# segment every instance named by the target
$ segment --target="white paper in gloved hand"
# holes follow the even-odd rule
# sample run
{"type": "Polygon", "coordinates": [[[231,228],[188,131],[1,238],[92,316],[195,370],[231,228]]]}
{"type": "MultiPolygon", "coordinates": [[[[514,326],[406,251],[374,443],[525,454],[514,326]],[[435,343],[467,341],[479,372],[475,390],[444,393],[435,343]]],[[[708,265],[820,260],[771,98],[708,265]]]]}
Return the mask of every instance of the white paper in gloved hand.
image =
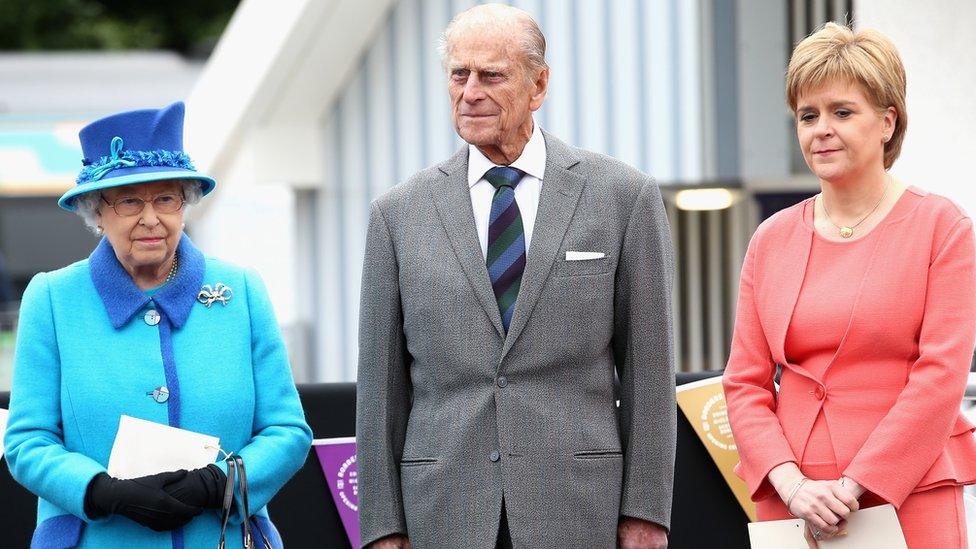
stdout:
{"type": "Polygon", "coordinates": [[[121,479],[130,479],[165,472],[183,469],[190,470],[201,468],[216,461],[219,447],[219,438],[123,415],[121,419],[108,464],[108,475],[121,479]]]}

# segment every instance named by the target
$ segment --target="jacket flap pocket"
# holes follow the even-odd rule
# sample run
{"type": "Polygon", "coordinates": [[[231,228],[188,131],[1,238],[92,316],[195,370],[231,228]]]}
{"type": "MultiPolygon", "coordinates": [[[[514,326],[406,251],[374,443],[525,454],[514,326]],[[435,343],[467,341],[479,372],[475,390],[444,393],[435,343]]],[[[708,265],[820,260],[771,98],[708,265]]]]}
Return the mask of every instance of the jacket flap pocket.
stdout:
{"type": "Polygon", "coordinates": [[[599,459],[618,458],[622,457],[622,452],[619,450],[590,450],[586,451],[582,451],[574,453],[574,458],[579,459],[599,459]]]}
{"type": "Polygon", "coordinates": [[[438,460],[434,458],[403,458],[399,461],[401,466],[408,466],[421,465],[432,464],[437,463],[438,460]]]}
{"type": "Polygon", "coordinates": [[[592,275],[603,274],[611,271],[613,265],[611,262],[611,257],[608,255],[597,259],[579,260],[572,260],[558,259],[554,274],[558,277],[592,275]]]}

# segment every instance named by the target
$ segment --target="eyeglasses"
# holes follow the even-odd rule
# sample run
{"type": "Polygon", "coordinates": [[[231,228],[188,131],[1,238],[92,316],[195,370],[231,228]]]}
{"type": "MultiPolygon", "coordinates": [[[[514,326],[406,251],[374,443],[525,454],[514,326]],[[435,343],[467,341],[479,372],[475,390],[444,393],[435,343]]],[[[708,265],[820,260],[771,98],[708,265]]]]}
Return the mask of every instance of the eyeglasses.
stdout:
{"type": "MultiPolygon", "coordinates": [[[[138,215],[144,210],[147,201],[137,197],[124,197],[120,198],[114,202],[110,202],[103,196],[101,196],[102,200],[113,208],[117,215],[127,217],[138,215]]],[[[183,207],[185,200],[183,196],[179,194],[162,194],[155,197],[151,200],[153,209],[157,213],[167,214],[177,212],[183,207]]]]}

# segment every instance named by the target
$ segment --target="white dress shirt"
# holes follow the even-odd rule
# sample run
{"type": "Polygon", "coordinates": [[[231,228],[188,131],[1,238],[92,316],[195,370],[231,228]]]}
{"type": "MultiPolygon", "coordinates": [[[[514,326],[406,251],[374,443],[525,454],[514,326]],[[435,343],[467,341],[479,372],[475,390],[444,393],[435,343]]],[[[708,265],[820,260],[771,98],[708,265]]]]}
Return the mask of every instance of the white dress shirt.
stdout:
{"type": "MultiPolygon", "coordinates": [[[[544,139],[538,124],[533,123],[534,127],[530,139],[517,159],[509,166],[522,170],[525,175],[515,189],[515,199],[519,209],[523,226],[526,251],[529,249],[544,177],[546,162],[546,149],[544,139]]],[[[487,257],[489,218],[495,189],[484,177],[485,173],[496,165],[475,146],[469,144],[468,181],[476,226],[483,257],[487,257]]]]}

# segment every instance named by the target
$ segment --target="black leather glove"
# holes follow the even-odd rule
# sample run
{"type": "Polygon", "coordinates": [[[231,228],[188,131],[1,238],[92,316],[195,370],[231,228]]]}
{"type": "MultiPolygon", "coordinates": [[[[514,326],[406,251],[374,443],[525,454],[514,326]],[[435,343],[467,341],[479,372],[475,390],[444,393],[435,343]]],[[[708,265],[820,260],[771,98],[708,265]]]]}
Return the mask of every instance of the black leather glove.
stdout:
{"type": "Polygon", "coordinates": [[[215,464],[211,464],[206,467],[189,471],[184,478],[164,487],[165,491],[171,496],[185,504],[208,509],[222,509],[223,496],[227,478],[223,471],[215,464]]]}
{"type": "Polygon", "coordinates": [[[92,518],[100,518],[115,514],[124,516],[144,526],[160,532],[176,529],[184,525],[202,512],[202,507],[188,505],[172,497],[164,491],[164,486],[185,479],[187,471],[181,470],[125,480],[116,479],[103,472],[95,476],[87,488],[84,505],[85,513],[92,518]]]}

